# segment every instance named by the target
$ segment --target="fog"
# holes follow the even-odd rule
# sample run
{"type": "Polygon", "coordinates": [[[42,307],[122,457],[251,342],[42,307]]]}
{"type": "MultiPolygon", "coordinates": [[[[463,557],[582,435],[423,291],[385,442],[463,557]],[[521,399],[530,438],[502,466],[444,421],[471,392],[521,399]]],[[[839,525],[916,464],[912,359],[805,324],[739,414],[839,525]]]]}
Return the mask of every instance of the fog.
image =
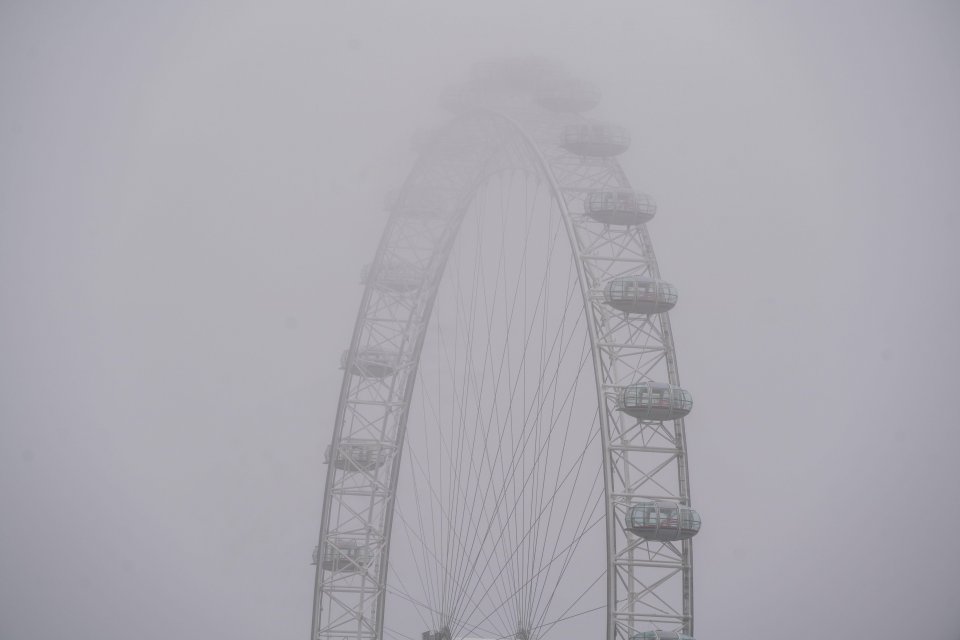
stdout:
{"type": "Polygon", "coordinates": [[[340,354],[348,345],[361,296],[360,269],[373,258],[385,221],[384,194],[401,183],[416,159],[410,138],[449,119],[436,98],[476,61],[493,55],[538,55],[559,60],[604,92],[595,115],[629,128],[634,145],[620,160],[634,184],[657,198],[660,210],[650,227],[662,271],[682,295],[671,315],[684,385],[697,399],[687,427],[693,502],[705,520],[696,542],[696,636],[701,640],[731,640],[745,635],[960,639],[960,437],[957,420],[960,200],[960,8],[952,2],[558,2],[483,3],[3,2],[0,10],[0,640],[308,637],[313,589],[312,550],[317,540],[325,475],[324,450],[331,439],[341,381],[340,354]]]}

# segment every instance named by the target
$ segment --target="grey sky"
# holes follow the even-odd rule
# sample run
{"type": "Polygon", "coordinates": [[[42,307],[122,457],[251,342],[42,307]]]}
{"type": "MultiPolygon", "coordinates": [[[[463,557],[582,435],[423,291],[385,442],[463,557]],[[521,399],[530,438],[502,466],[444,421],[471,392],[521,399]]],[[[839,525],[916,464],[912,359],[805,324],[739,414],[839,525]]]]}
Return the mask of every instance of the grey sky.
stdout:
{"type": "Polygon", "coordinates": [[[401,181],[414,158],[408,143],[415,130],[444,121],[435,97],[476,59],[503,52],[554,56],[603,88],[599,115],[630,128],[635,143],[623,162],[636,186],[656,196],[661,210],[651,227],[664,276],[679,287],[682,301],[672,315],[684,384],[697,398],[688,426],[693,498],[705,521],[696,543],[697,637],[712,640],[753,635],[960,639],[960,475],[956,385],[960,205],[960,9],[952,2],[560,2],[274,3],[5,2],[0,9],[0,634],[3,640],[153,638],[306,638],[313,577],[309,562],[319,523],[324,448],[329,440],[340,382],[339,354],[347,344],[360,295],[359,268],[371,259],[384,220],[383,193],[401,181]]]}

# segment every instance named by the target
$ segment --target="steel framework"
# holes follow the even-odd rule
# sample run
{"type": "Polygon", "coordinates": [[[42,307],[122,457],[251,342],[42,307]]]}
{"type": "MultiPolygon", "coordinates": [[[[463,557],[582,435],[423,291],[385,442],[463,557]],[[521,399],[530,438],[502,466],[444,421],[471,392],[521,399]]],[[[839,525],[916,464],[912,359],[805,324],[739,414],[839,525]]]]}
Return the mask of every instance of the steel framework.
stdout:
{"type": "MultiPolygon", "coordinates": [[[[622,412],[618,398],[623,387],[645,381],[680,383],[668,313],[630,314],[609,305],[603,293],[606,283],[629,276],[659,281],[660,274],[646,224],[608,224],[591,215],[589,200],[601,192],[631,192],[630,183],[615,158],[598,149],[570,148],[570,136],[585,128],[585,116],[539,107],[524,90],[473,91],[469,103],[451,123],[420,142],[420,158],[395,200],[374,261],[364,272],[365,287],[351,342],[343,361],[344,374],[328,463],[319,540],[315,555],[316,573],[311,640],[378,640],[384,636],[385,603],[389,591],[390,549],[401,460],[421,355],[444,272],[465,216],[478,191],[507,163],[519,166],[546,186],[569,243],[579,289],[594,374],[602,464],[606,558],[605,581],[606,640],[624,640],[653,629],[693,634],[692,541],[656,541],[639,538],[625,529],[628,508],[642,500],[662,500],[690,506],[684,419],[651,422],[622,412]]],[[[517,638],[537,634],[529,629],[520,629],[517,638]]],[[[616,129],[617,143],[623,146],[623,133],[616,129]]]]}

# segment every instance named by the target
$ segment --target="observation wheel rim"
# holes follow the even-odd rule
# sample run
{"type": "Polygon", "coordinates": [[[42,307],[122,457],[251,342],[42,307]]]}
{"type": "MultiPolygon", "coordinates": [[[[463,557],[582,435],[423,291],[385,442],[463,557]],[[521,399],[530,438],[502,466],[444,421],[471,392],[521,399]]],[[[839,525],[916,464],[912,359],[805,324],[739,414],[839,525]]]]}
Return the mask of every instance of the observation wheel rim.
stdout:
{"type": "MultiPolygon", "coordinates": [[[[604,481],[607,571],[606,580],[607,602],[606,639],[614,640],[620,632],[614,609],[617,589],[613,558],[617,552],[616,536],[618,524],[611,494],[613,469],[609,448],[608,412],[604,408],[609,398],[601,372],[605,365],[599,343],[600,337],[591,308],[591,291],[583,258],[578,249],[576,230],[567,198],[552,165],[535,139],[518,120],[507,114],[488,109],[475,109],[458,116],[443,131],[449,136],[451,131],[475,121],[485,121],[500,133],[519,140],[545,182],[563,223],[575,266],[587,327],[600,425],[604,481]]],[[[422,334],[412,347],[407,365],[413,374],[405,378],[401,402],[395,404],[394,409],[401,414],[388,492],[386,518],[381,537],[376,590],[376,621],[366,634],[359,625],[356,638],[382,638],[384,629],[384,606],[387,594],[389,555],[393,530],[393,517],[401,458],[405,448],[407,421],[423,346],[422,334]]],[[[322,518],[317,550],[319,558],[315,578],[314,606],[311,640],[317,640],[322,614],[322,577],[325,571],[322,560],[330,533],[331,492],[337,472],[337,466],[331,461],[327,469],[322,518]]],[[[348,366],[344,372],[331,448],[335,453],[340,445],[353,373],[348,366]]],[[[367,282],[354,325],[349,353],[356,353],[360,343],[361,332],[374,292],[374,282],[367,282]]],[[[377,247],[373,265],[374,269],[385,264],[389,253],[387,243],[390,230],[404,221],[403,211],[393,210],[377,247]]],[[[410,190],[424,166],[434,162],[442,164],[442,153],[428,149],[407,176],[402,190],[410,190]]],[[[446,266],[445,259],[432,284],[424,283],[429,298],[424,316],[428,326],[431,310],[446,266]]],[[[439,252],[448,252],[458,233],[465,211],[456,211],[456,228],[439,252]]],[[[461,199],[466,202],[472,200],[488,175],[481,173],[480,178],[461,199]]],[[[650,252],[653,273],[660,275],[644,224],[641,235],[650,252]]],[[[618,162],[613,160],[614,172],[621,187],[629,187],[629,183],[618,162]]],[[[684,610],[691,621],[683,627],[692,634],[692,587],[688,601],[684,600],[684,610]]],[[[676,360],[668,315],[662,317],[669,333],[668,356],[676,360]]],[[[682,452],[687,451],[682,417],[678,422],[682,452]]],[[[679,384],[675,361],[669,373],[670,384],[679,384]]],[[[684,557],[692,559],[692,550],[688,541],[683,541],[684,557]]],[[[692,562],[687,562],[684,578],[685,584],[692,576],[692,562]]],[[[689,489],[682,495],[689,505],[689,489]]],[[[688,468],[684,467],[680,472],[688,477],[688,468]]]]}

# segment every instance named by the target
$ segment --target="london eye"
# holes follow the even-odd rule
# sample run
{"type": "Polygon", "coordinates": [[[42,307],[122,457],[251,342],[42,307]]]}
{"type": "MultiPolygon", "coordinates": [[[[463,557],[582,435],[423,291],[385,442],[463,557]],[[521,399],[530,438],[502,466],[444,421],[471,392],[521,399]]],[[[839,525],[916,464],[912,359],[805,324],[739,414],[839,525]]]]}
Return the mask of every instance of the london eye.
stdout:
{"type": "Polygon", "coordinates": [[[678,290],[660,275],[648,228],[656,223],[655,200],[634,188],[616,158],[630,149],[631,135],[621,127],[590,116],[602,100],[598,88],[541,59],[503,59],[476,66],[468,80],[442,97],[453,118],[418,140],[418,159],[402,186],[388,200],[389,217],[375,256],[360,275],[364,290],[352,337],[342,356],[343,380],[327,464],[316,564],[311,640],[458,640],[472,638],[531,640],[585,632],[611,640],[667,640],[693,637],[693,542],[701,521],[691,504],[684,418],[692,408],[692,395],[681,385],[669,313],[678,303],[678,290]]]}

